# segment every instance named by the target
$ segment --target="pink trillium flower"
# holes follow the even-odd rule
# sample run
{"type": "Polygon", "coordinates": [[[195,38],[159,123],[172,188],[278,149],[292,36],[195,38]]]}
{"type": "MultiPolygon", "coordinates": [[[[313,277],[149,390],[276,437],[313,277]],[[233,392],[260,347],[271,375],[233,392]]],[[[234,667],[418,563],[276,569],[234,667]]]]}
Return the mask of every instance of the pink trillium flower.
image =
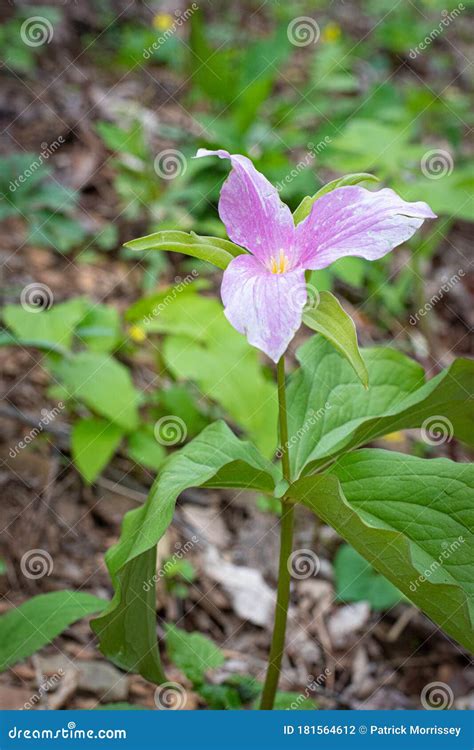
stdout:
{"type": "Polygon", "coordinates": [[[230,239],[248,251],[234,258],[224,271],[221,292],[225,315],[234,328],[247,336],[249,343],[264,352],[276,363],[301,325],[304,305],[307,299],[305,271],[323,269],[342,257],[357,256],[370,260],[379,259],[412,236],[425,219],[437,217],[425,202],[406,202],[390,188],[373,192],[358,186],[340,187],[324,195],[315,202],[308,217],[295,226],[291,210],[280,199],[277,189],[254,167],[250,159],[241,155],[232,155],[224,150],[199,149],[195,157],[214,156],[231,161],[232,169],[221,190],[218,210],[230,239]]]}

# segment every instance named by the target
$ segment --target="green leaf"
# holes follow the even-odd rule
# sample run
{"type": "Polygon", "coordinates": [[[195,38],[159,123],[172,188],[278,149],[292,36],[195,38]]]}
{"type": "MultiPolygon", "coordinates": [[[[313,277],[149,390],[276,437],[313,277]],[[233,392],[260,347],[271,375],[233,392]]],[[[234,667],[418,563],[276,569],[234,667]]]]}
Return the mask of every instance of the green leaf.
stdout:
{"type": "Polygon", "coordinates": [[[203,682],[207,670],[218,668],[224,663],[225,659],[223,652],[208,638],[198,632],[189,633],[169,623],[166,627],[166,644],[168,656],[174,665],[178,667],[193,684],[198,684],[203,682]]]}
{"type": "MultiPolygon", "coordinates": [[[[30,346],[38,345],[38,348],[57,350],[58,346],[65,350],[70,348],[72,341],[75,327],[83,317],[88,303],[80,297],[61,304],[53,304],[50,309],[37,310],[25,308],[20,305],[7,305],[4,309],[2,314],[5,322],[19,340],[19,342],[30,346]]],[[[38,285],[38,299],[42,294],[47,295],[47,291],[42,293],[38,285]]]]}
{"type": "Polygon", "coordinates": [[[196,692],[203,697],[207,705],[210,710],[238,710],[242,708],[242,701],[237,689],[227,684],[214,684],[207,683],[199,685],[195,688],[196,692]]]}
{"type": "Polygon", "coordinates": [[[166,457],[166,452],[162,445],[158,443],[153,431],[153,428],[149,425],[145,425],[129,435],[128,442],[128,453],[131,459],[145,467],[152,470],[157,471],[166,457]]]}
{"type": "Polygon", "coordinates": [[[123,436],[123,431],[119,426],[99,418],[77,420],[73,427],[71,437],[72,456],[75,464],[85,480],[89,485],[93,482],[107,464],[114,454],[123,436]]]}
{"type": "Polygon", "coordinates": [[[135,429],[138,421],[137,407],[138,393],[133,386],[129,371],[125,366],[106,354],[87,352],[79,352],[60,362],[54,364],[53,369],[54,373],[67,389],[69,398],[78,399],[99,415],[106,417],[120,426],[126,431],[135,429]]]}
{"type": "Polygon", "coordinates": [[[76,334],[87,347],[94,351],[107,353],[113,350],[117,345],[120,339],[120,318],[118,310],[108,305],[94,305],[87,312],[76,330],[76,334]]]}
{"type": "Polygon", "coordinates": [[[275,383],[266,377],[262,368],[258,352],[248,344],[246,338],[234,330],[224,315],[221,303],[216,300],[198,295],[188,288],[169,301],[149,325],[154,331],[168,334],[161,350],[166,366],[176,379],[194,381],[204,395],[217,402],[238,426],[242,428],[262,452],[267,456],[271,456],[276,448],[277,400],[275,383]]]}
{"type": "Polygon", "coordinates": [[[419,427],[428,419],[441,416],[451,426],[454,436],[472,445],[474,414],[473,403],[468,396],[472,389],[474,362],[464,359],[457,360],[448,368],[425,383],[423,369],[413,360],[392,349],[380,347],[362,350],[362,355],[368,370],[370,386],[364,391],[350,364],[322,337],[313,337],[300,348],[297,355],[302,365],[290,378],[288,390],[289,445],[294,477],[311,471],[327,463],[338,455],[394,431],[419,427]]]}
{"type": "Polygon", "coordinates": [[[389,580],[451,636],[469,649],[474,647],[472,620],[474,612],[474,580],[472,562],[474,513],[471,500],[474,487],[474,465],[458,464],[446,459],[423,459],[389,451],[365,449],[342,457],[332,469],[332,475],[314,475],[297,480],[287,491],[288,496],[304,504],[330,525],[367,560],[375,569],[389,580]],[[321,493],[321,481],[334,481],[332,493],[321,493]]]}
{"type": "Polygon", "coordinates": [[[214,237],[198,236],[193,232],[189,233],[172,230],[165,230],[124,243],[126,248],[138,251],[158,250],[182,253],[211,263],[224,270],[232,259],[238,255],[242,254],[244,250],[230,241],[214,237]]]}
{"type": "Polygon", "coordinates": [[[319,198],[337,188],[347,186],[356,185],[362,182],[377,182],[380,180],[375,176],[368,173],[355,173],[333,180],[322,187],[312,196],[306,196],[298,206],[293,215],[295,224],[299,223],[307,217],[311,212],[312,206],[319,198]]]}
{"type": "Polygon", "coordinates": [[[75,621],[101,611],[105,607],[106,602],[87,593],[64,590],[35,596],[19,606],[11,609],[0,617],[0,671],[4,671],[11,665],[30,656],[45,645],[49,643],[75,621]]]}
{"type": "Polygon", "coordinates": [[[400,591],[389,581],[383,576],[377,573],[367,561],[350,545],[343,544],[337,551],[333,565],[336,582],[336,592],[339,601],[348,602],[368,601],[375,611],[388,609],[404,599],[400,591]]]}
{"type": "Polygon", "coordinates": [[[239,441],[224,422],[217,422],[205,429],[198,437],[168,458],[154,484],[145,505],[126,514],[119,542],[105,556],[116,594],[106,612],[92,623],[93,630],[99,635],[102,652],[110,659],[126,669],[139,672],[146,678],[155,682],[164,681],[156,643],[155,602],[156,561],[156,546],[171,522],[177,498],[181,492],[190,487],[243,487],[271,493],[274,489],[278,469],[261,456],[253,445],[239,441]]]}
{"type": "Polygon", "coordinates": [[[324,336],[349,362],[364,386],[368,388],[368,372],[358,348],[356,328],[351,318],[344,310],[337,299],[329,292],[321,291],[319,295],[319,301],[316,307],[304,312],[303,321],[308,327],[324,336]]]}

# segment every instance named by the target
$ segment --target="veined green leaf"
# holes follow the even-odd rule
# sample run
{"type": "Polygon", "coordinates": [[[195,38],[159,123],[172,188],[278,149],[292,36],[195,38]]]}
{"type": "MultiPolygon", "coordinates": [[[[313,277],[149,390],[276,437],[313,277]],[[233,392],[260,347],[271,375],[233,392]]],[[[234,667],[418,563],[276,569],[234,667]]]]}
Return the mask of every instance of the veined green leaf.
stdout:
{"type": "Polygon", "coordinates": [[[474,583],[473,567],[474,517],[472,495],[474,488],[474,465],[458,464],[446,459],[424,459],[388,451],[366,449],[341,457],[332,469],[330,475],[314,475],[298,479],[287,491],[288,496],[304,504],[330,525],[379,571],[451,636],[468,648],[473,649],[474,583]],[[321,480],[334,480],[333,491],[329,497],[320,493],[321,480]]]}
{"type": "Polygon", "coordinates": [[[362,182],[376,182],[380,181],[377,177],[369,173],[355,173],[338,178],[328,183],[322,187],[312,196],[305,196],[293,213],[295,225],[299,223],[307,217],[310,213],[313,205],[319,198],[337,188],[347,186],[356,185],[362,182]]]}
{"type": "Polygon", "coordinates": [[[0,617],[0,672],[19,661],[28,657],[50,642],[75,621],[101,611],[106,605],[105,601],[87,593],[65,590],[35,596],[18,607],[12,608],[0,617]]]}
{"type": "Polygon", "coordinates": [[[344,310],[332,293],[321,291],[319,295],[319,301],[316,307],[303,313],[303,322],[313,330],[323,335],[349,362],[364,386],[368,388],[368,374],[366,366],[361,356],[358,346],[356,328],[351,318],[344,310]]]}
{"type": "Polygon", "coordinates": [[[115,589],[115,595],[106,612],[91,625],[100,638],[101,649],[106,656],[124,668],[139,672],[146,678],[156,682],[163,680],[156,640],[155,606],[156,546],[171,522],[177,497],[184,490],[190,487],[229,487],[253,489],[265,492],[272,492],[278,477],[278,469],[260,455],[252,444],[240,441],[223,422],[217,422],[204,430],[198,437],[167,459],[152,489],[145,505],[128,513],[124,519],[120,540],[105,556],[115,589]]]}
{"type": "Polygon", "coordinates": [[[419,427],[431,417],[441,417],[448,420],[448,429],[460,439],[472,445],[474,433],[474,402],[469,398],[474,375],[474,362],[464,359],[457,360],[448,368],[427,382],[422,368],[418,363],[395,350],[381,347],[366,349],[361,352],[369,373],[369,389],[364,390],[349,363],[323,337],[313,337],[298,350],[301,366],[290,379],[288,389],[289,445],[294,477],[309,473],[341,454],[393,431],[419,427]]]}
{"type": "Polygon", "coordinates": [[[193,232],[189,233],[172,230],[165,230],[124,243],[126,247],[137,251],[156,250],[178,252],[209,262],[224,270],[233,258],[243,253],[243,249],[228,240],[205,236],[198,236],[193,232]]]}

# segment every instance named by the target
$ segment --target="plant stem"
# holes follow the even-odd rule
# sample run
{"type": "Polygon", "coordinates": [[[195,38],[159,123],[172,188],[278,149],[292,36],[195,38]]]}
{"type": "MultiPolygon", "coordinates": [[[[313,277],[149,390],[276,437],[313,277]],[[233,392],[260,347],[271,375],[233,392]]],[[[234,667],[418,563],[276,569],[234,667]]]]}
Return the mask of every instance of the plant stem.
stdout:
{"type": "MultiPolygon", "coordinates": [[[[284,650],[285,637],[290,590],[291,575],[288,560],[292,550],[293,538],[294,506],[283,497],[282,502],[282,513],[280,521],[280,547],[277,597],[273,632],[267,672],[260,705],[261,710],[273,708],[279,677],[282,658],[284,650]]],[[[280,449],[282,460],[283,477],[291,483],[291,476],[288,449],[288,431],[285,380],[285,369],[284,356],[281,356],[277,366],[277,378],[279,411],[280,449]]]]}

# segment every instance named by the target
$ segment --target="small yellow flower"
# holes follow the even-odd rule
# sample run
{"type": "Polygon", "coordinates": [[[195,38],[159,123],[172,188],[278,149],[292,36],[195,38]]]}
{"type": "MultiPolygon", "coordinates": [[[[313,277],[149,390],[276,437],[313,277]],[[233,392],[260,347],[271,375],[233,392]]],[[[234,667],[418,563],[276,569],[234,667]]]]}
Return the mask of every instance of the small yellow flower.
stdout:
{"type": "Polygon", "coordinates": [[[322,33],[322,41],[331,43],[338,40],[342,34],[341,27],[336,23],[330,21],[324,29],[322,33]]]}
{"type": "Polygon", "coordinates": [[[154,28],[160,31],[165,31],[171,28],[174,22],[173,16],[167,13],[159,13],[154,16],[152,23],[154,28]]]}
{"type": "Polygon", "coordinates": [[[143,342],[146,338],[146,332],[140,326],[136,325],[132,325],[129,329],[129,335],[132,340],[137,343],[143,342]]]}
{"type": "Polygon", "coordinates": [[[389,433],[383,437],[383,440],[390,443],[399,443],[404,442],[404,435],[402,432],[398,431],[398,432],[389,433]]]}

